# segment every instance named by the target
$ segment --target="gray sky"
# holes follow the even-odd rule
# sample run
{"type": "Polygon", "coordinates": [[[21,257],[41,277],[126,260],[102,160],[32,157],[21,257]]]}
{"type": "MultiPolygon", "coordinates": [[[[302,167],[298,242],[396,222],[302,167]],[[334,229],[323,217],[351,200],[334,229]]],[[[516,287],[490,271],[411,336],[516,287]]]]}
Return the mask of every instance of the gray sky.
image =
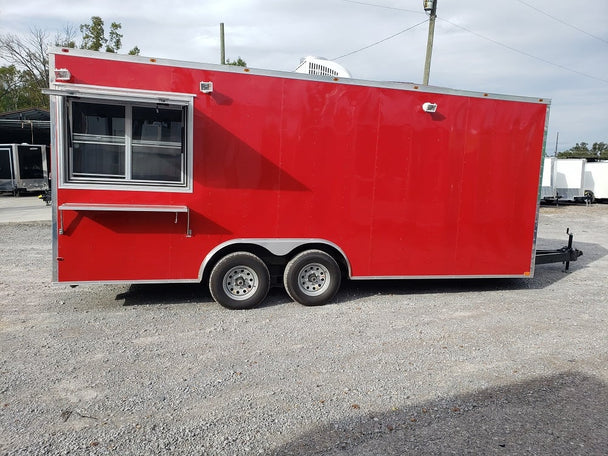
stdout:
{"type": "MultiPolygon", "coordinates": [[[[349,70],[354,78],[414,82],[422,82],[428,23],[417,25],[427,19],[420,0],[183,0],[159,1],[107,0],[98,3],[69,0],[0,0],[0,33],[14,33],[26,36],[31,26],[47,30],[51,38],[68,24],[77,27],[95,15],[103,17],[107,28],[112,21],[122,23],[123,53],[137,45],[144,56],[219,63],[219,22],[225,22],[227,57],[234,60],[240,56],[253,68],[292,71],[303,56],[314,55],[336,60],[349,70]],[[393,38],[355,52],[396,34],[393,38]]],[[[559,150],[567,149],[577,142],[608,141],[608,1],[536,0],[438,0],[438,16],[430,78],[431,85],[460,89],[548,98],[552,99],[547,146],[548,153],[553,153],[559,131],[559,150]]]]}

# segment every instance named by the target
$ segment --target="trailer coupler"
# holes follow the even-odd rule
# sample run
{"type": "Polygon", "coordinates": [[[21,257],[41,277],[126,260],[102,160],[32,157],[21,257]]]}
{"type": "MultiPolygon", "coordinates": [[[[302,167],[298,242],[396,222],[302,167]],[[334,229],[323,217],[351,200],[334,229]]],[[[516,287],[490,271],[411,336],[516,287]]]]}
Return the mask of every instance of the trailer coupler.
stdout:
{"type": "Polygon", "coordinates": [[[565,263],[565,271],[569,270],[570,261],[576,261],[579,257],[583,255],[583,252],[577,249],[572,247],[573,241],[573,233],[570,233],[569,228],[565,231],[568,235],[568,244],[560,249],[554,250],[536,250],[535,265],[543,264],[556,263],[560,262],[565,263]]]}

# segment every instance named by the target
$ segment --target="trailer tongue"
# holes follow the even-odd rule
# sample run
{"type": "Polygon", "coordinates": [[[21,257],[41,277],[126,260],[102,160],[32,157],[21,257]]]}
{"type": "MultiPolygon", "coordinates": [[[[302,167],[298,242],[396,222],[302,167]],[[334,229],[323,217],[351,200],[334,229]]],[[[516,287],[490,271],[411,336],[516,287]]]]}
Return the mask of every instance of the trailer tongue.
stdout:
{"type": "Polygon", "coordinates": [[[578,257],[582,256],[583,252],[573,247],[573,234],[567,228],[566,232],[568,235],[568,241],[567,245],[559,249],[551,250],[537,250],[536,253],[535,264],[539,265],[540,264],[558,263],[560,262],[565,264],[565,271],[569,271],[570,262],[577,261],[578,257]]]}

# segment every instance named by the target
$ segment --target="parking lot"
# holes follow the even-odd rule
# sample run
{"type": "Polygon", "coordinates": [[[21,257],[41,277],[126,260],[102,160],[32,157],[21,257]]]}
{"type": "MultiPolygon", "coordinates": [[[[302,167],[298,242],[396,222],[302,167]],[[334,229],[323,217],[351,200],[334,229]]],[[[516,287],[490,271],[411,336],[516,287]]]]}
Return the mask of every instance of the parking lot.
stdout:
{"type": "Polygon", "coordinates": [[[34,194],[28,196],[14,197],[8,193],[0,194],[0,223],[19,223],[26,222],[51,221],[51,207],[46,204],[34,194]]]}
{"type": "Polygon", "coordinates": [[[291,302],[283,290],[273,288],[263,307],[245,311],[230,311],[214,303],[203,285],[88,285],[75,288],[51,284],[51,209],[35,198],[0,197],[0,455],[98,454],[327,455],[481,454],[606,455],[608,443],[608,205],[544,207],[539,211],[538,246],[544,249],[564,246],[567,226],[575,233],[575,246],[585,252],[566,274],[561,264],[537,266],[534,279],[367,281],[345,283],[333,304],[309,308],[291,302]]]}

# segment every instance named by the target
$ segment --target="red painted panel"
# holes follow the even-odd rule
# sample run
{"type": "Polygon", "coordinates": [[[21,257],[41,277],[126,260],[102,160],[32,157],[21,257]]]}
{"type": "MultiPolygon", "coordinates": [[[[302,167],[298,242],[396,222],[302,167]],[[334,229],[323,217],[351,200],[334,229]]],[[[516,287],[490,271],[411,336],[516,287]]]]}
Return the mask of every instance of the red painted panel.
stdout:
{"type": "Polygon", "coordinates": [[[80,57],[65,52],[55,56],[57,68],[68,68],[78,84],[197,94],[194,104],[194,184],[192,193],[59,189],[57,202],[187,205],[190,209],[192,237],[186,237],[186,215],[169,213],[85,212],[64,211],[65,235],[58,235],[59,281],[160,280],[196,279],[204,257],[221,242],[237,238],[322,238],[337,244],[348,256],[354,276],[417,276],[524,275],[530,271],[546,108],[544,104],[412,91],[240,73],[224,72],[80,57]],[[214,81],[214,93],[206,95],[198,91],[200,81],[214,81]],[[422,112],[423,102],[438,103],[437,113],[422,112]]]}

